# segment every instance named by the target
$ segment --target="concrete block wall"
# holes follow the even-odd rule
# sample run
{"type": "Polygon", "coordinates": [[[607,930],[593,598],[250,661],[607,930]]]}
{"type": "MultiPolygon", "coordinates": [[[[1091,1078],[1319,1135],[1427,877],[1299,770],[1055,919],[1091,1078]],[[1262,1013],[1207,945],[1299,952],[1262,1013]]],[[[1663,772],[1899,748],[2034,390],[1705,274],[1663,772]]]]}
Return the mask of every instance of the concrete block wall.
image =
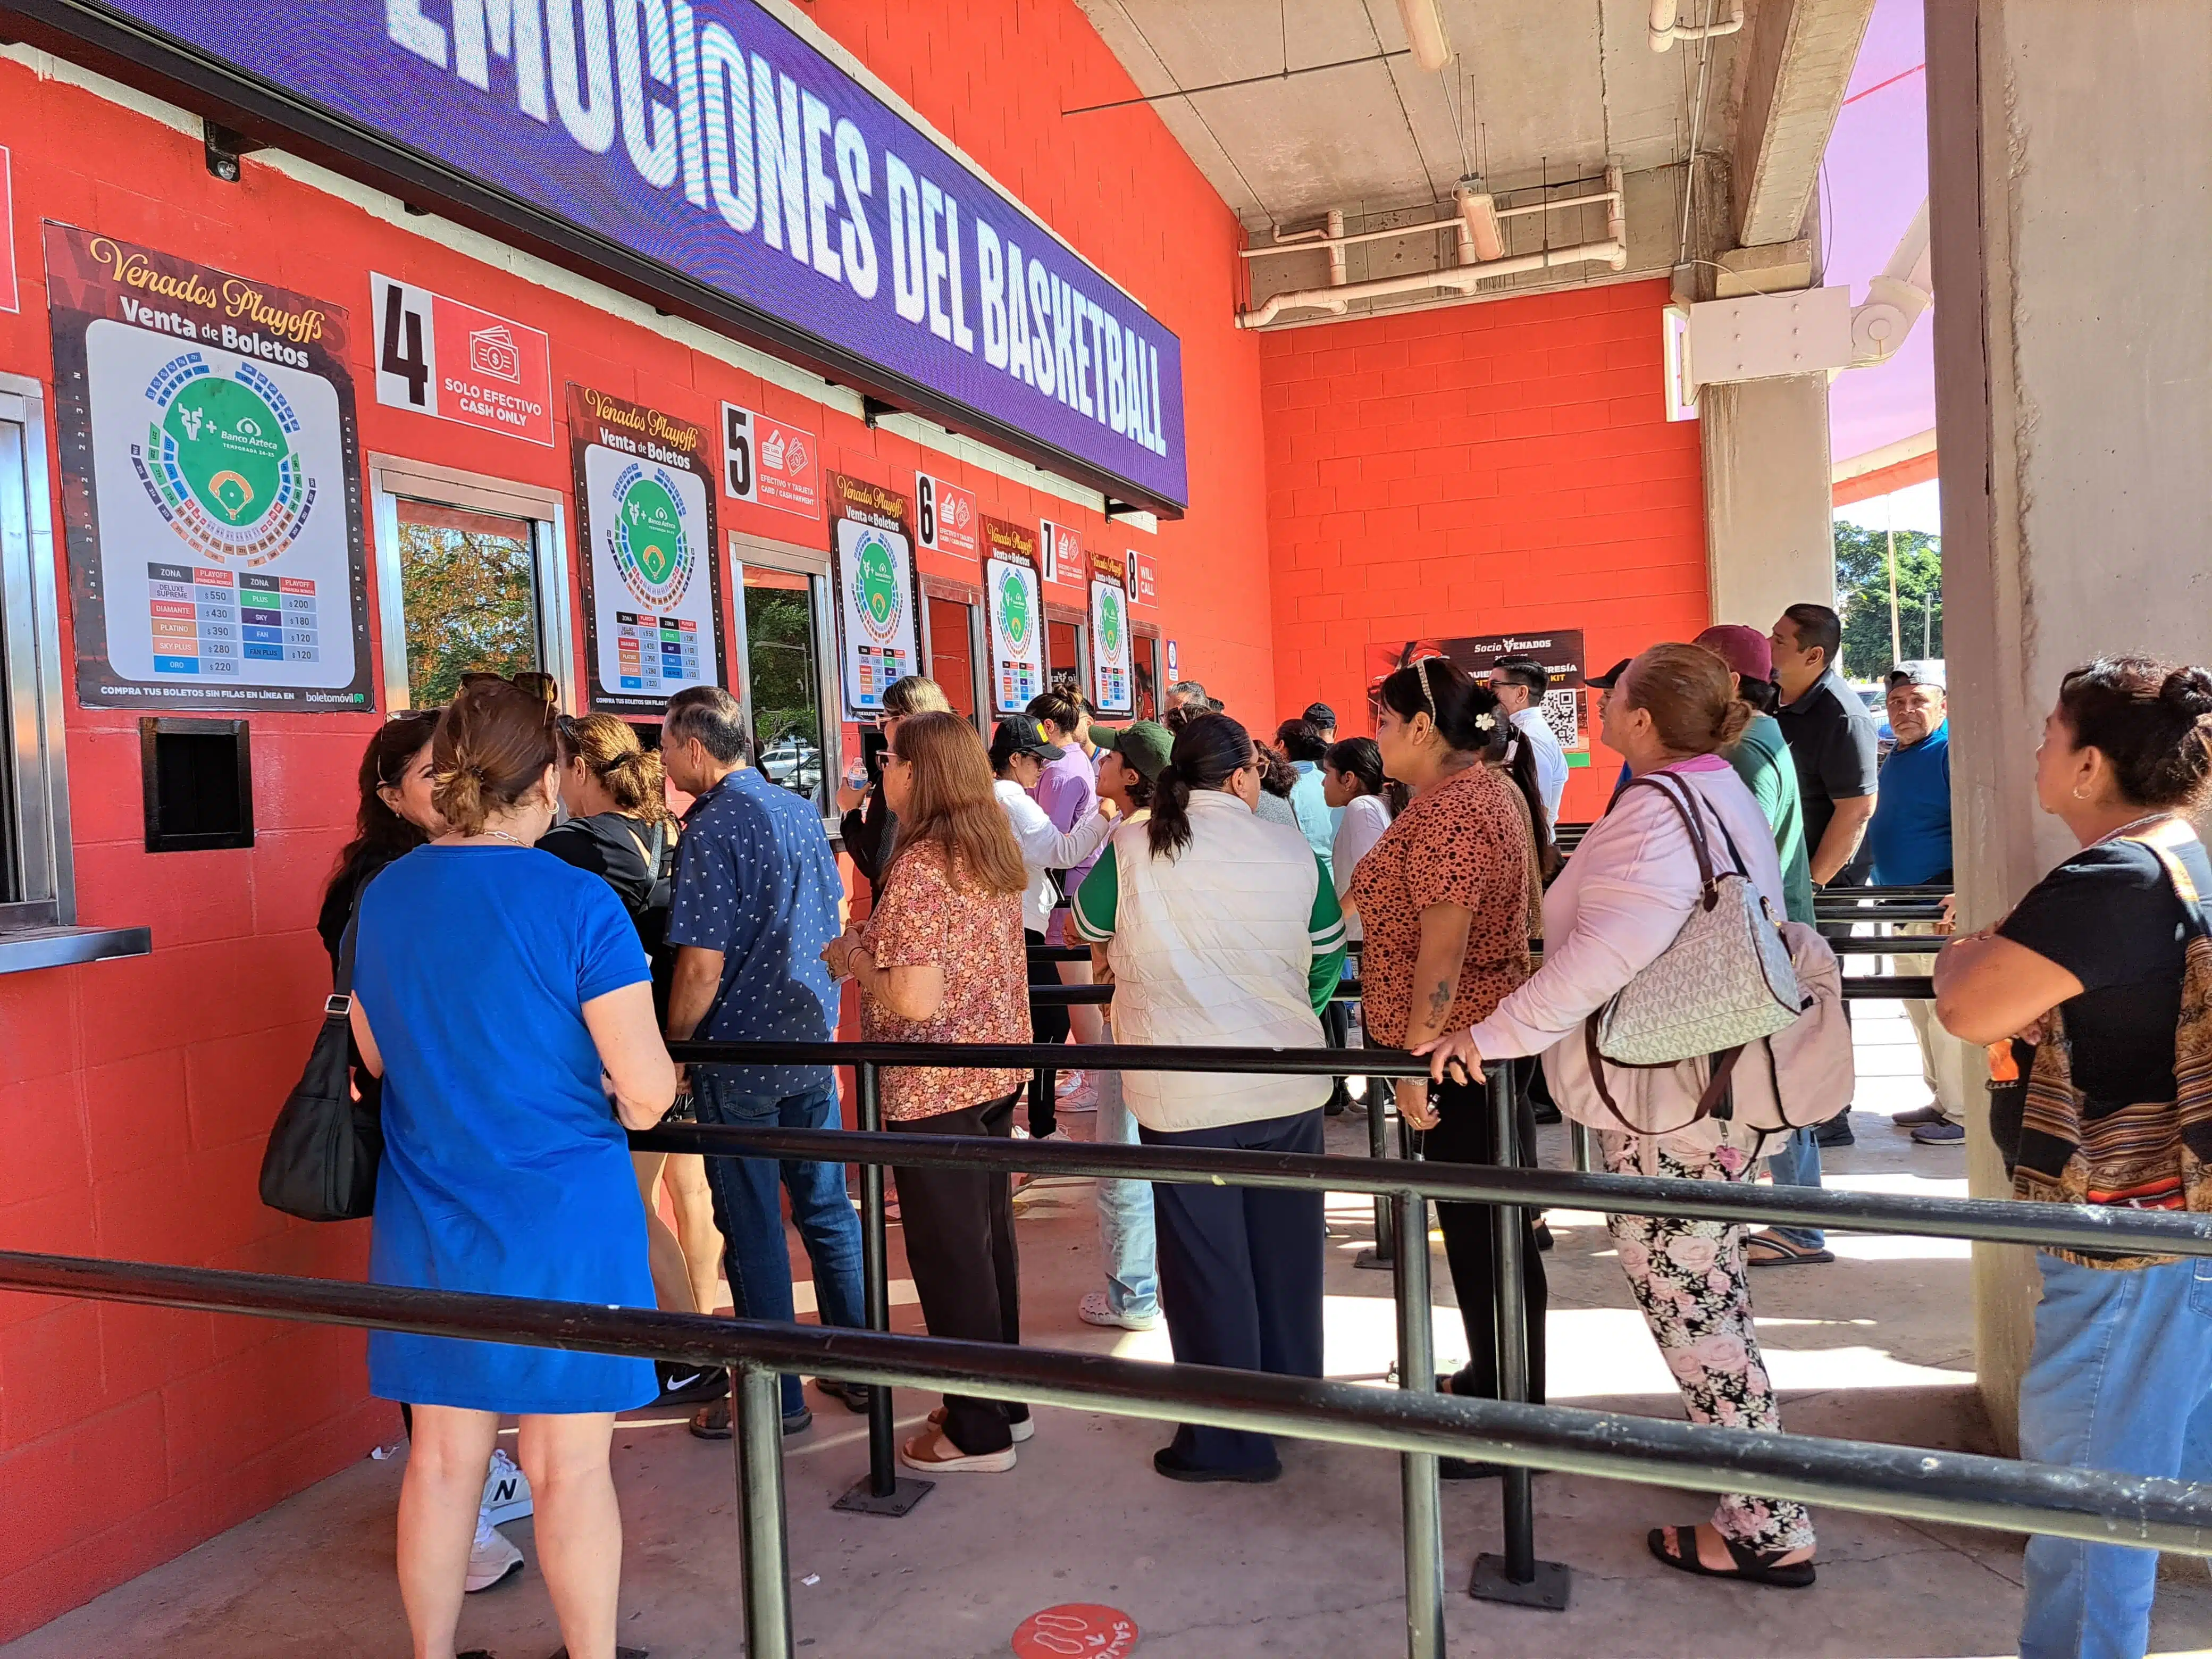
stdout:
{"type": "MultiPolygon", "coordinates": [[[[1192,500],[1188,517],[1151,537],[808,399],[691,346],[379,217],[250,156],[236,185],[209,176],[199,136],[64,78],[41,76],[33,53],[0,54],[0,141],[10,152],[20,313],[0,312],[0,369],[53,381],[39,226],[47,217],[173,252],[350,308],[360,447],[568,492],[568,434],[550,449],[381,407],[374,400],[368,273],[376,269],[544,330],[552,337],[553,379],[597,386],[713,426],[724,397],[814,432],[823,466],[908,489],[918,465],[973,488],[987,514],[1076,523],[1087,543],[1155,553],[1161,604],[1138,615],[1180,641],[1184,665],[1248,708],[1273,690],[1257,340],[1232,327],[1237,223],[1150,111],[1062,125],[1061,106],[1135,90],[1072,0],[976,9],[946,0],[824,0],[817,21],[1177,332],[1184,346],[1192,500]]],[[[296,1224],[258,1204],[255,1179],[267,1130],[304,1057],[330,979],[313,924],[324,883],[351,826],[359,755],[380,714],[252,714],[257,846],[149,857],[143,848],[137,712],[82,709],[67,696],[65,710],[80,915],[88,923],[150,925],[155,951],[147,957],[0,978],[0,1247],[357,1279],[366,1273],[368,1228],[296,1224]]],[[[0,1295],[0,1642],[252,1515],[398,1433],[397,1409],[369,1398],[360,1333],[0,1295]]],[[[723,526],[814,549],[825,545],[822,520],[721,501],[723,526]]],[[[975,564],[925,553],[923,574],[981,580],[975,564]]],[[[71,625],[67,570],[59,571],[64,650],[71,625]]],[[[1079,606],[1085,591],[1072,580],[1048,597],[1079,606]]],[[[384,602],[370,568],[372,628],[384,602]]]]}
{"type": "MultiPolygon", "coordinates": [[[[1318,698],[1336,708],[1346,733],[1369,730],[1367,647],[1424,637],[1582,629],[1592,672],[1658,640],[1691,637],[1710,620],[1698,424],[1665,420],[1661,385],[1662,282],[1588,288],[1265,334],[1261,342],[1278,719],[1318,698]]],[[[1619,763],[1601,754],[1571,776],[1562,818],[1585,821],[1601,811],[1619,763]]]]}

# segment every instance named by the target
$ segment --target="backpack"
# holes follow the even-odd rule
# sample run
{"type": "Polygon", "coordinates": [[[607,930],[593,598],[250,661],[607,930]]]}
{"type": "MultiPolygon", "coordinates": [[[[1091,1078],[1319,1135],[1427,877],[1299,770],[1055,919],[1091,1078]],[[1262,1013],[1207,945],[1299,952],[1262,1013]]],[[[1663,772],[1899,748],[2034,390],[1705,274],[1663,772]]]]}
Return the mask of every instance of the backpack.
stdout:
{"type": "Polygon", "coordinates": [[[654,823],[651,847],[627,819],[622,825],[646,867],[653,873],[653,884],[643,904],[629,912],[651,967],[653,994],[657,1019],[665,1025],[674,973],[677,949],[666,942],[672,904],[675,843],[669,819],[654,823]]]}
{"type": "Polygon", "coordinates": [[[1811,926],[1786,921],[1778,925],[1805,1001],[1797,1018],[1773,1035],[1708,1054],[1661,1066],[1626,1066],[1607,1060],[1598,1051],[1594,1018],[1544,1054],[1546,1075],[1555,1102],[1565,1115],[1595,1129],[1653,1138],[1681,1133],[1708,1120],[1734,1122],[1775,1138],[1829,1120],[1853,1095],[1855,1068],[1850,1028],[1845,1015],[1839,963],[1827,941],[1811,926]]]}

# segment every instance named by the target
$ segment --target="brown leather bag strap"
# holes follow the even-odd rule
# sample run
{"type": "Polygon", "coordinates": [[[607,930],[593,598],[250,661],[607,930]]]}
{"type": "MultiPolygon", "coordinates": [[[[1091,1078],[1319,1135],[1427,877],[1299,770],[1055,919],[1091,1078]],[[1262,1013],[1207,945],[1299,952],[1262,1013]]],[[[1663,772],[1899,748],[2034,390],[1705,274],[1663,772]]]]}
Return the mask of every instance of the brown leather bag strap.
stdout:
{"type": "Polygon", "coordinates": [[[1635,787],[1647,787],[1656,790],[1666,799],[1684,826],[1698,860],[1704,907],[1710,911],[1717,902],[1718,891],[1715,866],[1698,816],[1690,811],[1674,789],[1662,783],[1656,775],[1649,775],[1633,779],[1621,790],[1622,795],[1635,787]]]}
{"type": "Polygon", "coordinates": [[[1605,1077],[1606,1060],[1598,1046],[1598,1018],[1595,1013],[1586,1018],[1583,1029],[1587,1058],[1593,1084],[1601,1102],[1631,1134],[1655,1136],[1681,1132],[1713,1114],[1730,1087],[1733,1073],[1745,1049],[1741,1044],[1719,1052],[1711,1077],[1689,1121],[1672,1130],[1644,1131],[1625,1117],[1607,1085],[1605,1077]]]}

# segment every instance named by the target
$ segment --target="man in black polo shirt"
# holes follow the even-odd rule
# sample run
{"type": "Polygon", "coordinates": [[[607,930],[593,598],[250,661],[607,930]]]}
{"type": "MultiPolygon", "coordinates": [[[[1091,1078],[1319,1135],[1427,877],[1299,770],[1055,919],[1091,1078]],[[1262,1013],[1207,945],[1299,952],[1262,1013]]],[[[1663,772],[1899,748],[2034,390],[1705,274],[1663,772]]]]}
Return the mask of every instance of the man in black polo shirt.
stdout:
{"type": "Polygon", "coordinates": [[[1812,880],[1816,887],[1864,884],[1861,842],[1875,808],[1879,749],[1877,728],[1868,709],[1836,669],[1842,629],[1838,613],[1826,605],[1799,604],[1786,610],[1769,636],[1782,700],[1777,713],[1797,770],[1812,880]]]}
{"type": "MultiPolygon", "coordinates": [[[[1869,856],[1861,845],[1875,809],[1879,757],[1878,731],[1869,710],[1837,670],[1842,626],[1838,612],[1825,605],[1801,604],[1790,606],[1776,623],[1769,638],[1781,700],[1777,714],[1797,771],[1812,881],[1815,888],[1864,884],[1869,856]]],[[[1850,1144],[1853,1137],[1846,1111],[1816,1131],[1822,1145],[1850,1144]]]]}

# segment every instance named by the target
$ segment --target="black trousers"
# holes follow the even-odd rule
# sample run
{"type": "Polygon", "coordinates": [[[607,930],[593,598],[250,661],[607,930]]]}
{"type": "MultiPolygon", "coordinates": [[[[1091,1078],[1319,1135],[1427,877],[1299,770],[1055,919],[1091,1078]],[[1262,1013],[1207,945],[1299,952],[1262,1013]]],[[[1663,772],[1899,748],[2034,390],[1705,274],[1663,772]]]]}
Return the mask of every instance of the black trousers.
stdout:
{"type": "MultiPolygon", "coordinates": [[[[1019,1345],[1018,1267],[1008,1174],[963,1168],[895,1168],[908,1266],[917,1290],[928,1333],[933,1336],[1019,1345]]],[[[947,1394],[946,1437],[963,1453],[975,1455],[1005,1449],[1012,1444],[1010,1423],[1028,1418],[1027,1407],[947,1394]]],[[[1007,1137],[1019,1091],[979,1105],[889,1126],[902,1133],[1007,1137]]]]}
{"type": "MultiPolygon", "coordinates": [[[[1473,1397],[1498,1398],[1498,1374],[1495,1297],[1498,1273],[1494,1226],[1495,1206],[1439,1202],[1436,1207],[1470,1354],[1468,1364],[1453,1377],[1451,1392],[1473,1397]]],[[[1498,1162],[1487,1090],[1477,1083],[1431,1085],[1431,1103],[1441,1120],[1423,1139],[1423,1154],[1429,1162],[1493,1166],[1498,1162]]],[[[1541,1404],[1545,1398],[1545,1327],[1548,1300],[1547,1275],[1534,1238],[1534,1212],[1521,1210],[1530,1401],[1541,1404]]],[[[1533,1150],[1535,1141],[1532,1111],[1526,1092],[1516,1091],[1516,1132],[1522,1148],[1533,1150]]]]}
{"type": "MultiPolygon", "coordinates": [[[[1352,1023],[1352,1003],[1333,999],[1322,1009],[1321,1015],[1328,1047],[1341,1050],[1351,1047],[1352,1023]]],[[[1340,1109],[1349,1102],[1350,1097],[1346,1079],[1340,1077],[1334,1079],[1328,1105],[1340,1109]]]]}
{"type": "MultiPolygon", "coordinates": [[[[1056,1129],[1056,1070],[1041,1070],[1034,1073],[1028,1087],[1027,1127],[1032,1137],[1042,1139],[1056,1129]]],[[[1073,1030],[1067,1008],[1065,1005],[1031,1006],[1034,1041],[1040,1044],[1065,1043],[1073,1030]]],[[[1056,963],[1033,956],[1028,957],[1027,981],[1030,986],[1060,986],[1056,963]]],[[[1042,933],[1024,928],[1027,946],[1042,949],[1048,944],[1042,933]]]]}
{"type": "MultiPolygon", "coordinates": [[[[1176,1361],[1317,1378],[1323,1374],[1324,1194],[1251,1188],[1154,1182],[1153,1190],[1160,1295],[1176,1361]]],[[[1197,1146],[1319,1154],[1323,1151],[1323,1112],[1319,1109],[1223,1127],[1170,1133],[1139,1127],[1142,1144],[1180,1148],[1197,1146]]],[[[1265,1434],[1183,1425],[1176,1431],[1172,1450],[1188,1465],[1213,1468],[1264,1468],[1278,1462],[1272,1437],[1265,1434]]]]}

